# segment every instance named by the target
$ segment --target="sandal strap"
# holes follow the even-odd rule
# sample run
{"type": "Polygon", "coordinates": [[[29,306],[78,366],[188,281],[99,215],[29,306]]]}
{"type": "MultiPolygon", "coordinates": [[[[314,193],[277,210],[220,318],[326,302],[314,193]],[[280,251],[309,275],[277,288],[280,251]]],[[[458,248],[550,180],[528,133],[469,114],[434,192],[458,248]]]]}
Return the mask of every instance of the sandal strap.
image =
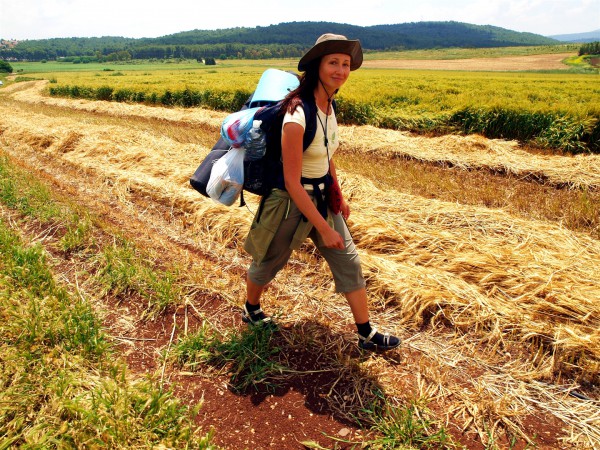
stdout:
{"type": "Polygon", "coordinates": [[[261,323],[267,323],[271,321],[271,317],[266,316],[264,314],[264,313],[261,307],[257,310],[250,312],[244,304],[243,309],[245,314],[248,319],[252,324],[261,323]],[[261,319],[260,317],[256,317],[261,315],[261,313],[264,317],[261,319]]]}
{"type": "Polygon", "coordinates": [[[259,314],[263,312],[262,308],[260,308],[257,310],[251,311],[253,312],[248,311],[247,307],[248,306],[244,305],[244,312],[249,316],[254,316],[259,314]]]}
{"type": "Polygon", "coordinates": [[[262,308],[258,308],[260,309],[250,312],[247,313],[250,315],[255,316],[260,314],[264,312],[263,311],[262,308]]]}
{"type": "Polygon", "coordinates": [[[375,336],[377,332],[377,328],[376,327],[372,327],[372,330],[370,334],[366,337],[363,336],[359,334],[359,338],[364,341],[364,345],[372,341],[370,340],[375,336]]]}
{"type": "Polygon", "coordinates": [[[383,338],[383,344],[386,348],[387,347],[390,345],[390,334],[388,333],[384,333],[383,338]]]}

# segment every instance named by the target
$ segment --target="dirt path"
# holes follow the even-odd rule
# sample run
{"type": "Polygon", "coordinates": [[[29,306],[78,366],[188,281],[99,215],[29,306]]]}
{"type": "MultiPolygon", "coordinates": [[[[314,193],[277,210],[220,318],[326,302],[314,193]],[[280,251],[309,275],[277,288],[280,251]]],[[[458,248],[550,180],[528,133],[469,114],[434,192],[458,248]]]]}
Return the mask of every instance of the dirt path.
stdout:
{"type": "MultiPolygon", "coordinates": [[[[449,204],[393,192],[377,192],[382,204],[373,203],[375,189],[367,183],[346,184],[357,213],[351,225],[362,250],[378,323],[400,335],[405,341],[402,351],[389,357],[358,355],[345,303],[333,293],[325,267],[311,252],[301,252],[266,294],[268,305],[282,313],[279,337],[287,365],[297,373],[281,377],[279,389],[236,394],[227,388],[227,376],[212,373],[192,374],[168,366],[165,379],[190,405],[205,399],[197,424],[216,427],[216,442],[226,448],[260,448],[299,449],[301,441],[312,440],[330,448],[335,445],[332,437],[360,441],[365,434],[350,417],[364,409],[371,392],[381,388],[392,401],[404,404],[412,399],[427,399],[434,415],[444,422],[455,439],[471,449],[484,448],[486,420],[491,417],[506,444],[512,432],[522,449],[533,435],[539,449],[557,448],[595,412],[565,395],[566,387],[542,383],[552,377],[552,367],[540,363],[540,372],[527,365],[527,372],[519,366],[530,358],[529,350],[510,343],[507,336],[485,337],[490,317],[508,303],[506,298],[517,298],[523,306],[511,324],[516,333],[535,288],[557,302],[568,294],[579,300],[582,309],[596,286],[598,244],[585,236],[573,234],[554,225],[521,220],[499,211],[449,204]],[[472,309],[481,310],[480,323],[468,316],[472,309]],[[437,327],[429,322],[441,310],[437,327]],[[545,258],[543,266],[530,256],[545,258]],[[574,243],[577,251],[571,255],[569,246],[574,243]]],[[[157,263],[178,263],[185,269],[194,288],[184,300],[154,321],[142,321],[143,300],[103,304],[108,329],[119,343],[130,367],[139,374],[161,372],[161,352],[166,349],[176,323],[174,338],[206,321],[223,330],[240,328],[239,307],[244,298],[243,278],[249,258],[238,248],[252,216],[244,209],[220,207],[189,189],[189,175],[214,138],[216,113],[55,99],[40,103],[25,85],[14,88],[13,98],[0,98],[0,142],[4,151],[66,195],[98,215],[152,253],[157,263]]],[[[67,282],[85,261],[55,261],[67,282]]],[[[357,140],[365,141],[364,134],[374,130],[356,130],[357,140]]],[[[481,151],[484,140],[472,144],[481,151]]]]}

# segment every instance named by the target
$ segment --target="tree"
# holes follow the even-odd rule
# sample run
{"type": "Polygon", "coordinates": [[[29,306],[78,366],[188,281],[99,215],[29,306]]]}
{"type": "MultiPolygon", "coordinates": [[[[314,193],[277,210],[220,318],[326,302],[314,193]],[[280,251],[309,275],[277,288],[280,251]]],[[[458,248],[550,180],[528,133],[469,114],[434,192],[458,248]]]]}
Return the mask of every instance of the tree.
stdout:
{"type": "Polygon", "coordinates": [[[13,72],[13,68],[12,67],[7,61],[1,60],[0,61],[0,72],[11,73],[13,72]]]}
{"type": "Polygon", "coordinates": [[[582,45],[579,51],[579,56],[586,55],[596,55],[600,54],[600,41],[595,41],[597,42],[592,42],[585,44],[582,45]]]}
{"type": "Polygon", "coordinates": [[[206,57],[205,60],[205,65],[216,65],[216,63],[215,58],[210,57],[206,57]]]}

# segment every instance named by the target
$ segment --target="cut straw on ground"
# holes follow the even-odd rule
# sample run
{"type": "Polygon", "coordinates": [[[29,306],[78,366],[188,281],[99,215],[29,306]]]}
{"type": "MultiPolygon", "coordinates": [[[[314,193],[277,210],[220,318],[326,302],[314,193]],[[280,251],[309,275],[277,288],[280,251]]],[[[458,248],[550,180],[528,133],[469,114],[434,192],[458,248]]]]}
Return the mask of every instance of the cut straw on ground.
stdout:
{"type": "MultiPolygon", "coordinates": [[[[568,392],[600,381],[600,242],[585,233],[572,232],[555,223],[522,219],[501,210],[439,201],[376,188],[372,181],[340,172],[344,193],[350,198],[353,212],[349,224],[364,266],[374,319],[381,328],[402,335],[414,366],[407,367],[382,358],[370,358],[359,363],[379,380],[389,395],[401,399],[407,390],[438,403],[444,421],[460,418],[465,430],[476,432],[484,441],[490,426],[533,439],[524,429],[524,419],[543,412],[563,423],[570,441],[593,447],[600,444],[598,404],[569,397],[568,392]]],[[[36,89],[15,90],[13,99],[25,103],[48,102],[65,109],[81,109],[123,116],[123,125],[105,124],[101,119],[80,122],[67,115],[56,117],[0,107],[2,113],[0,142],[6,152],[32,166],[40,167],[42,161],[52,161],[48,176],[61,177],[52,170],[65,164],[96,181],[94,186],[81,185],[79,189],[94,200],[114,203],[168,242],[184,243],[191,250],[177,255],[178,261],[193,268],[189,282],[235,306],[243,299],[243,275],[249,261],[240,247],[253,216],[244,208],[220,206],[192,191],[187,180],[209,148],[185,143],[128,126],[127,116],[149,116],[210,125],[216,132],[222,113],[42,98],[36,89]]],[[[600,179],[599,157],[535,157],[518,149],[516,144],[473,137],[415,138],[396,132],[360,127],[343,129],[345,145],[363,152],[401,152],[414,158],[448,162],[467,167],[486,166],[513,174],[539,176],[560,185],[596,187],[600,179]]],[[[324,262],[309,244],[299,251],[266,293],[265,304],[270,311],[279,312],[282,324],[301,329],[314,321],[327,327],[334,333],[323,341],[324,351],[342,353],[355,342],[348,308],[343,298],[333,292],[330,274],[324,262]]],[[[256,198],[249,196],[249,209],[256,210],[256,198]]],[[[340,403],[340,411],[353,411],[340,403]]]]}

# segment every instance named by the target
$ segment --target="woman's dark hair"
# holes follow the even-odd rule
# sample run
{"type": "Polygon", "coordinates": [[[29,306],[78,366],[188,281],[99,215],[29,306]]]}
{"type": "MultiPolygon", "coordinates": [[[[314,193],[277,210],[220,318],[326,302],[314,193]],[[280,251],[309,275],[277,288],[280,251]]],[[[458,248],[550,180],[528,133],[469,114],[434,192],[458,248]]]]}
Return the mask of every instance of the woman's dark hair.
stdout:
{"type": "Polygon", "coordinates": [[[310,63],[305,72],[300,77],[299,86],[287,95],[282,102],[282,106],[281,110],[283,113],[288,112],[293,113],[298,106],[301,105],[303,99],[309,100],[313,99],[314,92],[319,82],[319,67],[321,58],[318,58],[310,63]]]}

